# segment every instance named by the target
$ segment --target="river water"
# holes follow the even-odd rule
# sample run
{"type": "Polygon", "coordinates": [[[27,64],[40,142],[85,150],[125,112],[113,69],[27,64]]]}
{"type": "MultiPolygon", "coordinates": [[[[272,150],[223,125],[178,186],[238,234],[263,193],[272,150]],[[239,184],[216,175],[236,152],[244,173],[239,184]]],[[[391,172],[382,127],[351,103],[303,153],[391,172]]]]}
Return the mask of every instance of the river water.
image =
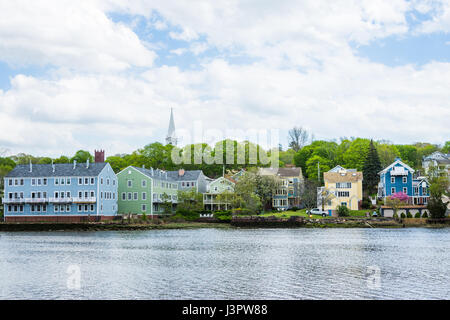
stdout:
{"type": "Polygon", "coordinates": [[[0,233],[0,299],[450,299],[450,229],[409,228],[405,229],[228,229],[163,230],[120,232],[34,232],[0,233]]]}

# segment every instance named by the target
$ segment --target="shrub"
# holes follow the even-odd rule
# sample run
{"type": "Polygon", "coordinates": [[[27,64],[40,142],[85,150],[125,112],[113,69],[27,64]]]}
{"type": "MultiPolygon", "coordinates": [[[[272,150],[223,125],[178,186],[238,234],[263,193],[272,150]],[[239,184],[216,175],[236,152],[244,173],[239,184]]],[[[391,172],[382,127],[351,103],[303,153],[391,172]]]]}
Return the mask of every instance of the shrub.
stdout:
{"type": "Polygon", "coordinates": [[[337,207],[337,213],[339,217],[345,217],[350,216],[350,212],[347,206],[343,206],[341,205],[337,207]]]}
{"type": "Polygon", "coordinates": [[[200,213],[195,211],[191,211],[187,209],[183,208],[178,208],[180,209],[177,209],[176,213],[173,217],[176,219],[182,219],[190,221],[198,219],[200,217],[200,213]]]}
{"type": "Polygon", "coordinates": [[[141,218],[143,221],[147,221],[147,216],[145,212],[144,212],[141,217],[141,218]]]}
{"type": "Polygon", "coordinates": [[[372,203],[370,199],[368,198],[370,197],[364,197],[361,204],[362,209],[368,209],[372,208],[372,203]]]}
{"type": "Polygon", "coordinates": [[[421,217],[420,212],[417,212],[414,217],[415,218],[420,218],[421,217]]]}
{"type": "Polygon", "coordinates": [[[233,210],[232,213],[236,215],[252,215],[254,212],[252,210],[244,208],[237,208],[233,210]]]}
{"type": "Polygon", "coordinates": [[[406,214],[407,218],[412,218],[412,214],[409,212],[407,212],[407,216],[406,214]]]}
{"type": "Polygon", "coordinates": [[[402,219],[406,218],[406,217],[405,213],[402,212],[400,216],[402,219]]]}
{"type": "Polygon", "coordinates": [[[398,219],[399,217],[397,213],[394,213],[393,216],[394,219],[398,219]]]}
{"type": "Polygon", "coordinates": [[[226,222],[230,222],[232,218],[232,215],[230,211],[217,211],[213,214],[214,218],[215,218],[221,221],[226,222]]]}
{"type": "Polygon", "coordinates": [[[428,216],[427,212],[424,212],[423,216],[422,214],[422,218],[428,218],[428,216]]]}
{"type": "Polygon", "coordinates": [[[299,210],[300,209],[296,206],[294,206],[290,209],[295,212],[299,210]]]}

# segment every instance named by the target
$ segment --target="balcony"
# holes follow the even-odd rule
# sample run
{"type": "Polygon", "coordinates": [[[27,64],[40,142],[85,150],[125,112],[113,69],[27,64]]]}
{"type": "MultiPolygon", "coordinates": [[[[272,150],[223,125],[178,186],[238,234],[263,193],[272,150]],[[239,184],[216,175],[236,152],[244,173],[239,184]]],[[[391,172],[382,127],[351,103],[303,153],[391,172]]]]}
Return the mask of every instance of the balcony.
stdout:
{"type": "Polygon", "coordinates": [[[74,200],[73,201],[73,203],[95,203],[97,202],[96,197],[91,197],[85,198],[75,197],[70,199],[74,200]]]}
{"type": "Polygon", "coordinates": [[[53,198],[49,198],[49,202],[52,203],[71,203],[73,202],[73,198],[69,197],[65,198],[57,198],[51,197],[53,198]]]}
{"type": "Polygon", "coordinates": [[[25,198],[25,203],[35,204],[46,203],[50,200],[47,198],[25,198]]]}
{"type": "Polygon", "coordinates": [[[25,199],[23,198],[2,198],[2,203],[5,204],[21,204],[25,203],[25,199]]]}

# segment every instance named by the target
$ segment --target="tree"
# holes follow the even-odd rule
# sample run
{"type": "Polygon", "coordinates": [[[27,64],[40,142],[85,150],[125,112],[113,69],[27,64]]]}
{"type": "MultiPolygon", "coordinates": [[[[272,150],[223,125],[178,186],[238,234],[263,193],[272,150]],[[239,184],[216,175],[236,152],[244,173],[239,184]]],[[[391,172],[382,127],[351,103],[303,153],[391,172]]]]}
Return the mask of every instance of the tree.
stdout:
{"type": "Polygon", "coordinates": [[[362,170],[364,165],[365,159],[369,150],[370,144],[370,140],[361,138],[357,138],[353,140],[348,148],[342,156],[344,162],[343,165],[347,168],[354,168],[360,171],[362,170]]]}
{"type": "Polygon", "coordinates": [[[83,150],[80,150],[75,153],[75,154],[70,160],[70,162],[77,161],[77,163],[87,162],[88,159],[91,162],[95,161],[94,160],[93,156],[87,151],[83,150]]]}
{"type": "Polygon", "coordinates": [[[397,148],[400,154],[401,159],[406,163],[413,168],[419,168],[421,164],[421,160],[416,146],[410,145],[396,145],[397,148]]]}
{"type": "Polygon", "coordinates": [[[400,156],[400,154],[396,146],[391,144],[383,143],[378,143],[376,147],[381,164],[383,168],[388,166],[389,165],[394,162],[395,158],[400,156]]]}
{"type": "Polygon", "coordinates": [[[340,205],[335,209],[337,209],[337,213],[339,217],[346,217],[350,216],[350,212],[348,207],[344,205],[340,205]]]}
{"type": "Polygon", "coordinates": [[[317,206],[317,189],[320,185],[320,183],[316,180],[305,179],[304,186],[303,190],[302,188],[300,194],[300,195],[302,202],[305,206],[307,208],[313,208],[317,206]]]}
{"type": "Polygon", "coordinates": [[[363,187],[368,195],[373,195],[377,193],[377,187],[379,180],[378,172],[382,170],[381,164],[379,159],[377,151],[372,140],[371,140],[369,145],[369,149],[363,165],[363,187]]]}
{"type": "Polygon", "coordinates": [[[289,147],[293,149],[296,153],[297,152],[304,147],[307,142],[309,137],[309,133],[304,129],[301,127],[297,127],[297,126],[288,131],[289,137],[289,147]]]}
{"type": "Polygon", "coordinates": [[[333,165],[331,161],[318,155],[314,155],[309,159],[308,160],[306,164],[306,172],[309,179],[316,179],[320,181],[321,182],[323,182],[323,172],[326,172],[330,170],[332,166],[333,165]],[[319,167],[320,169],[320,177],[318,176],[319,172],[319,167]]]}
{"type": "Polygon", "coordinates": [[[162,204],[163,210],[165,214],[171,214],[172,212],[172,202],[170,200],[169,195],[168,195],[165,193],[163,193],[161,198],[162,202],[162,204]]]}
{"type": "Polygon", "coordinates": [[[106,162],[110,164],[113,170],[116,174],[128,166],[127,163],[127,161],[123,158],[119,156],[115,155],[117,156],[111,156],[106,159],[106,162]]]}
{"type": "Polygon", "coordinates": [[[198,192],[193,188],[192,189],[186,190],[180,190],[179,189],[177,198],[178,198],[177,210],[182,209],[190,211],[199,211],[203,209],[203,194],[198,192]]]}
{"type": "Polygon", "coordinates": [[[446,142],[442,149],[441,148],[441,152],[446,153],[450,153],[450,141],[446,141],[446,142]]]}
{"type": "Polygon", "coordinates": [[[447,191],[449,187],[449,179],[445,176],[429,176],[430,183],[430,187],[429,189],[430,193],[430,197],[428,201],[427,207],[430,213],[430,217],[434,219],[444,218],[447,210],[447,206],[450,202],[444,203],[443,200],[443,196],[447,191]]]}
{"type": "Polygon", "coordinates": [[[61,155],[63,156],[61,156],[53,161],[55,162],[53,163],[57,164],[70,163],[70,159],[68,157],[61,155]]]}
{"type": "Polygon", "coordinates": [[[394,210],[394,215],[397,215],[398,217],[398,212],[397,214],[398,209],[406,204],[408,200],[408,196],[402,192],[398,192],[391,196],[387,197],[386,202],[386,204],[394,210]]]}
{"type": "Polygon", "coordinates": [[[322,210],[324,210],[325,204],[326,202],[330,201],[335,198],[335,196],[333,192],[330,189],[323,187],[319,193],[318,194],[320,198],[321,202],[321,206],[322,210]]]}
{"type": "Polygon", "coordinates": [[[40,158],[38,162],[38,164],[51,164],[53,160],[51,158],[47,157],[42,157],[44,158],[40,158]]]}

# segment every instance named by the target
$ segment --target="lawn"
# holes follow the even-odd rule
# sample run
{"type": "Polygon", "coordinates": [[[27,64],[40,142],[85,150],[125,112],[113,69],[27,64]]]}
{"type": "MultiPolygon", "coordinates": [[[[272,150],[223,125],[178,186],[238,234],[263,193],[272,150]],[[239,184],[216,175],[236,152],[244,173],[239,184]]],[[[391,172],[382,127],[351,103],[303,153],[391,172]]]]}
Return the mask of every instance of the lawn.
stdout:
{"type": "MultiPolygon", "coordinates": [[[[301,209],[303,210],[293,211],[292,210],[281,212],[269,212],[262,214],[258,215],[263,217],[274,216],[278,218],[288,218],[292,216],[299,216],[309,218],[309,214],[306,214],[306,209],[301,209]]],[[[371,211],[367,209],[364,210],[350,210],[350,216],[353,217],[365,217],[366,212],[371,211]]],[[[312,217],[315,219],[321,219],[325,217],[323,217],[319,215],[313,215],[312,217]]],[[[328,216],[324,218],[333,218],[328,216]]]]}

